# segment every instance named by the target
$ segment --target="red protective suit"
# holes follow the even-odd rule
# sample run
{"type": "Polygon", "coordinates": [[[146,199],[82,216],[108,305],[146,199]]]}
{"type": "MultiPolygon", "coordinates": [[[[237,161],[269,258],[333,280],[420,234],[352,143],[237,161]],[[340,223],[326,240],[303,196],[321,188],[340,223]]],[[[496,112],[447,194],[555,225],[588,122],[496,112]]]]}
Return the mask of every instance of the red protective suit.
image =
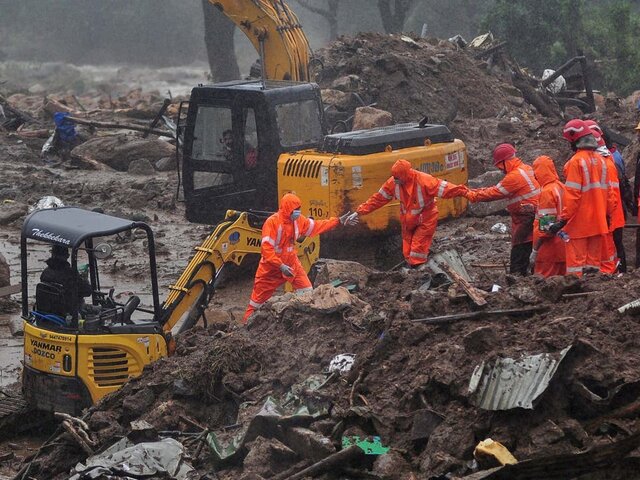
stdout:
{"type": "Polygon", "coordinates": [[[558,275],[564,275],[566,271],[565,243],[558,237],[549,233],[540,230],[540,219],[546,216],[552,216],[552,221],[556,221],[563,208],[564,186],[560,181],[552,159],[547,156],[540,156],[533,163],[533,168],[536,178],[541,186],[541,193],[539,199],[533,231],[533,246],[538,251],[534,268],[534,273],[547,277],[558,275]]]}
{"type": "Polygon", "coordinates": [[[623,228],[626,223],[621,196],[620,187],[617,170],[612,155],[606,147],[600,147],[597,151],[603,158],[607,167],[607,178],[609,186],[612,190],[617,202],[616,206],[610,218],[608,233],[603,236],[601,252],[601,261],[600,272],[607,274],[614,274],[617,269],[618,262],[616,246],[613,236],[613,231],[619,228],[623,228]]]}
{"type": "Polygon", "coordinates": [[[540,192],[540,187],[531,166],[524,164],[519,158],[515,157],[504,162],[506,174],[503,180],[494,186],[470,191],[467,198],[473,203],[507,199],[507,209],[511,215],[512,223],[512,245],[518,245],[531,242],[533,237],[533,222],[540,192]]]}
{"type": "Polygon", "coordinates": [[[400,201],[400,216],[402,228],[403,250],[403,255],[407,263],[412,266],[417,266],[426,262],[438,220],[438,210],[434,197],[447,198],[461,196],[469,190],[463,185],[455,185],[422,172],[415,170],[407,160],[399,159],[392,167],[391,171],[392,175],[375,194],[357,208],[357,213],[364,216],[385,205],[394,198],[400,201]],[[395,179],[399,180],[402,184],[397,184],[395,179]]]}
{"type": "Polygon", "coordinates": [[[262,229],[261,258],[256,274],[250,301],[242,322],[246,323],[250,315],[273,295],[276,289],[285,283],[290,281],[295,291],[302,291],[313,288],[297,256],[296,240],[302,236],[315,236],[339,226],[339,219],[335,217],[325,220],[314,220],[301,215],[296,221],[291,220],[292,211],[301,207],[301,201],[296,195],[289,193],[283,196],[278,212],[270,216],[265,222],[262,229]],[[284,264],[292,268],[294,272],[294,277],[285,277],[279,268],[284,264]]]}
{"type": "Polygon", "coordinates": [[[610,172],[604,159],[595,150],[579,149],[565,165],[566,190],[563,210],[559,218],[568,222],[563,229],[570,237],[566,250],[567,273],[582,276],[583,268],[591,268],[600,269],[602,250],[602,239],[609,231],[607,217],[612,218],[617,202],[614,191],[609,185],[610,172]]]}

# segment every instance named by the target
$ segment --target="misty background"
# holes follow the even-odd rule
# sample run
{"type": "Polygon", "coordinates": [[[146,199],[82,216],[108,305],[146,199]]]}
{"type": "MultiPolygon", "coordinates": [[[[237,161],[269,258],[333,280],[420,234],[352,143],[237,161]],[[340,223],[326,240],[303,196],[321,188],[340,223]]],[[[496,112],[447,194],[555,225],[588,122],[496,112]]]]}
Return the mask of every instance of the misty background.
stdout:
{"type": "MultiPolygon", "coordinates": [[[[640,67],[640,0],[313,0],[285,0],[298,16],[313,49],[321,48],[338,35],[352,35],[361,31],[396,32],[400,31],[420,34],[425,24],[428,35],[446,39],[459,33],[469,42],[476,34],[492,31],[495,36],[508,42],[508,48],[520,64],[530,67],[534,74],[540,76],[543,68],[558,66],[582,49],[599,65],[600,87],[627,93],[640,88],[636,73],[640,67]]],[[[203,0],[0,0],[0,61],[66,62],[78,65],[125,64],[164,67],[202,64],[205,69],[208,58],[205,43],[203,0]]],[[[245,76],[258,55],[241,32],[235,29],[232,43],[238,62],[240,75],[245,76]]],[[[220,41],[213,49],[212,62],[222,59],[229,43],[220,41]]],[[[213,64],[214,80],[221,79],[213,64]]],[[[224,64],[223,70],[236,74],[224,64]]]]}

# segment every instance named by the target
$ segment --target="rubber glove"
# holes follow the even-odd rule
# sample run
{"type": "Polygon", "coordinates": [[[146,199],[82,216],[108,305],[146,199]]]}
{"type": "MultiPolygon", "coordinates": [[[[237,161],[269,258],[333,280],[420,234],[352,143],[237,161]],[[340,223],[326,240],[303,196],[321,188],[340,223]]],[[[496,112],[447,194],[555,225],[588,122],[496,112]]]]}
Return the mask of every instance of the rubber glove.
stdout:
{"type": "Polygon", "coordinates": [[[288,277],[292,277],[294,276],[294,272],[292,268],[289,266],[285,264],[282,264],[280,267],[280,271],[282,272],[284,276],[288,277]]]}

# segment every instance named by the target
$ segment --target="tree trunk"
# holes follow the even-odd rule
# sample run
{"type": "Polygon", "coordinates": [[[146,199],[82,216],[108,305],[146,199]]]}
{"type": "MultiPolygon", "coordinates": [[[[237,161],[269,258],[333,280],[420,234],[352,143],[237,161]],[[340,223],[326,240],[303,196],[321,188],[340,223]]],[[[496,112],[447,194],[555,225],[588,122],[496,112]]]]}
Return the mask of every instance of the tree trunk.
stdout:
{"type": "Polygon", "coordinates": [[[415,0],[378,0],[378,6],[380,13],[382,22],[386,33],[397,33],[402,32],[409,11],[415,0]],[[391,6],[392,2],[394,6],[393,13],[391,6]]]}
{"type": "Polygon", "coordinates": [[[218,82],[240,79],[240,73],[234,49],[234,34],[236,27],[221,11],[207,0],[202,0],[204,19],[205,42],[212,80],[218,82]]]}

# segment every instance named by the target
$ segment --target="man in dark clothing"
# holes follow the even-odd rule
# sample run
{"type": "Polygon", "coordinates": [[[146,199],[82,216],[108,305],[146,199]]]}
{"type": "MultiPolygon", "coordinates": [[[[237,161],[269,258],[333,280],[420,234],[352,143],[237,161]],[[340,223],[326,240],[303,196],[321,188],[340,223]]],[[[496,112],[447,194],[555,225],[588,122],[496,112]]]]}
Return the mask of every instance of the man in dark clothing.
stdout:
{"type": "Polygon", "coordinates": [[[92,295],[92,288],[90,283],[82,277],[80,273],[72,268],[68,261],[69,253],[68,249],[62,246],[54,245],[51,250],[51,257],[46,262],[47,266],[40,276],[40,281],[44,282],[60,284],[63,288],[63,298],[60,298],[60,303],[58,311],[70,314],[74,301],[73,296],[74,284],[77,284],[77,305],[80,306],[83,302],[83,298],[92,295]]]}

